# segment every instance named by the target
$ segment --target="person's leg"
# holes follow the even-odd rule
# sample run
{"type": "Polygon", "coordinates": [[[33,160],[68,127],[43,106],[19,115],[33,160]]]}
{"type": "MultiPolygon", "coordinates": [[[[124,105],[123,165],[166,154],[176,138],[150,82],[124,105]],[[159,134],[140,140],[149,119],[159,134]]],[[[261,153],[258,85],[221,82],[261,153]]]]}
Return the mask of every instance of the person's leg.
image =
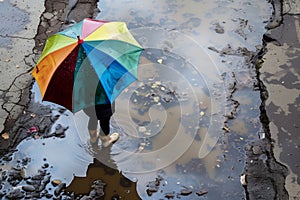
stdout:
{"type": "Polygon", "coordinates": [[[98,120],[96,116],[95,108],[94,107],[91,107],[87,108],[83,110],[89,117],[88,126],[88,130],[90,137],[90,142],[93,144],[97,142],[98,140],[97,130],[98,120]]]}
{"type": "Polygon", "coordinates": [[[103,133],[103,134],[107,136],[108,134],[109,136],[110,130],[110,118],[112,117],[106,117],[99,119],[100,121],[100,126],[103,133]]]}
{"type": "Polygon", "coordinates": [[[118,140],[119,136],[119,134],[118,133],[114,133],[110,135],[110,118],[112,117],[105,117],[100,119],[100,125],[101,129],[99,135],[100,138],[102,142],[102,146],[106,147],[118,140]]]}
{"type": "Polygon", "coordinates": [[[118,133],[114,133],[110,135],[110,119],[113,113],[112,112],[112,108],[111,104],[103,104],[99,105],[95,105],[97,118],[100,122],[100,124],[101,130],[100,128],[99,138],[100,138],[102,142],[102,146],[106,147],[108,146],[117,140],[118,140],[119,136],[119,134],[118,133]]]}

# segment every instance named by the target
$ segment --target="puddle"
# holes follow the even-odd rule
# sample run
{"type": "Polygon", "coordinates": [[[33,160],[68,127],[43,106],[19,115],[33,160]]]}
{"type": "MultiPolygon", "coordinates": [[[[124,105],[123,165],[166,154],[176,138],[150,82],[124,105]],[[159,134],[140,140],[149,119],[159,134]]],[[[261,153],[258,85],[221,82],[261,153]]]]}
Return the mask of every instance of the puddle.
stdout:
{"type": "MultiPolygon", "coordinates": [[[[271,6],[265,2],[198,1],[183,2],[177,1],[144,1],[140,3],[129,1],[122,1],[117,4],[101,1],[99,5],[101,12],[98,18],[108,20],[119,20],[126,21],[131,31],[145,49],[141,62],[139,81],[129,87],[127,92],[122,93],[116,102],[116,111],[114,118],[113,128],[125,134],[120,139],[112,148],[112,160],[117,164],[110,167],[117,167],[124,175],[137,183],[138,193],[142,199],[155,199],[164,198],[169,195],[178,198],[197,198],[201,191],[209,191],[205,196],[210,199],[222,198],[237,199],[245,198],[243,189],[240,183],[240,174],[243,170],[244,156],[244,145],[249,141],[258,137],[261,127],[259,120],[260,93],[252,89],[255,82],[255,72],[249,68],[246,56],[260,46],[262,36],[265,31],[264,26],[271,13],[271,6]],[[222,130],[225,115],[232,113],[234,109],[234,120],[227,122],[229,133],[222,130]],[[165,94],[174,90],[174,84],[177,91],[177,95],[167,97],[171,102],[167,102],[163,99],[165,94]],[[156,180],[157,177],[160,181],[159,189],[153,191],[149,182],[156,180]],[[181,190],[191,190],[192,194],[185,196],[181,190]],[[210,46],[218,50],[219,54],[208,50],[210,46]],[[187,102],[181,101],[185,94],[188,98],[187,102]],[[161,88],[168,90],[163,92],[161,88]],[[202,108],[200,104],[206,104],[202,108]]],[[[110,165],[99,157],[95,157],[107,165],[110,165]]]]}
{"type": "MultiPolygon", "coordinates": [[[[126,22],[137,39],[143,46],[154,51],[147,59],[142,61],[140,76],[143,76],[142,83],[136,83],[134,92],[127,94],[121,94],[117,101],[122,114],[118,114],[118,106],[114,118],[118,122],[120,127],[126,127],[127,138],[134,138],[138,136],[139,141],[129,140],[135,144],[135,148],[119,150],[117,156],[112,156],[123,174],[133,180],[137,180],[137,186],[139,194],[143,199],[155,199],[164,198],[170,193],[176,198],[190,199],[199,198],[197,192],[207,190],[205,196],[209,199],[225,198],[232,199],[240,199],[245,198],[239,177],[243,169],[244,157],[244,145],[249,141],[258,137],[261,127],[259,119],[260,93],[252,89],[255,82],[255,73],[249,66],[247,57],[261,45],[262,36],[265,31],[264,26],[272,12],[271,5],[266,2],[256,1],[244,1],[240,2],[224,1],[145,1],[141,2],[129,1],[121,1],[116,4],[112,4],[108,1],[103,1],[98,4],[101,11],[97,18],[108,20],[121,20],[126,22]],[[185,86],[189,96],[187,103],[180,102],[180,94],[177,98],[179,104],[170,106],[163,100],[159,106],[150,105],[144,106],[144,102],[149,102],[143,89],[159,82],[158,87],[165,87],[172,78],[176,80],[174,85],[183,87],[178,89],[179,95],[185,86]],[[158,177],[162,177],[158,192],[149,193],[149,182],[154,181],[158,177]],[[227,122],[229,133],[223,130],[224,115],[228,116],[232,114],[235,119],[227,122]],[[178,137],[179,144],[175,142],[176,148],[171,151],[167,151],[168,145],[178,137]],[[187,136],[190,131],[187,127],[193,127],[194,141],[188,141],[187,136]],[[159,134],[146,132],[155,128],[156,121],[160,130],[159,134]],[[178,57],[188,64],[185,71],[179,69],[182,63],[178,57]],[[184,189],[191,190],[192,194],[185,196],[180,192],[184,189]],[[207,104],[207,110],[203,111],[200,106],[200,102],[207,104]],[[218,50],[218,54],[208,50],[208,46],[218,50]],[[169,62],[165,62],[163,58],[173,60],[176,66],[169,62]],[[137,99],[135,104],[136,93],[145,99],[137,99]],[[182,110],[191,117],[186,120],[182,110]],[[124,160],[118,158],[123,156],[125,150],[127,154],[124,160]],[[197,86],[193,85],[193,79],[197,80],[197,86]],[[123,96],[128,100],[121,104],[123,96]],[[137,112],[143,109],[149,113],[137,112]],[[164,158],[166,163],[162,163],[160,158],[164,158]],[[183,121],[187,126],[180,127],[183,121]],[[205,118],[199,118],[203,113],[205,118]],[[149,153],[158,152],[158,155],[149,153]],[[163,68],[158,62],[162,62],[163,68]],[[197,73],[193,74],[193,68],[197,73]]],[[[162,97],[155,94],[152,100],[156,97],[162,97]]],[[[121,138],[121,143],[126,138],[121,138]]]]}

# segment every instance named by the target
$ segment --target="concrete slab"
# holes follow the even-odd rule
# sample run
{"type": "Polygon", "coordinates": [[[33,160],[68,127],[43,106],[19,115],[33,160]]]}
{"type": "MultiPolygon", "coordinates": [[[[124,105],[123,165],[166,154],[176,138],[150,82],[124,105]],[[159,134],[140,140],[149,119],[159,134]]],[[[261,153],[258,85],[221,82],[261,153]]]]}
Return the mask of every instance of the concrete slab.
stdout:
{"type": "Polygon", "coordinates": [[[32,76],[29,74],[33,63],[30,61],[34,55],[33,53],[33,49],[35,45],[34,37],[35,37],[40,20],[40,17],[44,10],[44,1],[33,1],[11,0],[4,0],[0,2],[0,16],[2,20],[0,27],[0,92],[1,98],[0,105],[1,103],[0,116],[0,132],[4,131],[4,124],[8,118],[8,120],[15,120],[22,111],[25,105],[24,101],[28,101],[28,99],[22,99],[22,94],[24,94],[25,90],[29,90],[29,85],[32,81],[32,76]]]}

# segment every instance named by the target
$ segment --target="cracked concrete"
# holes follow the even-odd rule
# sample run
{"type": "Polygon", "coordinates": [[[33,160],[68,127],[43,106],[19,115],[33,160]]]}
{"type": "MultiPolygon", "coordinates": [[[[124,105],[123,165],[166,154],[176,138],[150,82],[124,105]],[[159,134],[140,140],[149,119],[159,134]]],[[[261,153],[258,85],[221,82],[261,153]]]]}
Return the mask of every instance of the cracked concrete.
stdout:
{"type": "Polygon", "coordinates": [[[31,70],[32,66],[29,61],[33,56],[32,50],[35,45],[34,37],[35,37],[39,21],[39,18],[44,9],[44,2],[42,1],[33,2],[33,1],[5,0],[0,3],[0,17],[5,23],[2,22],[0,26],[0,45],[1,43],[0,52],[0,94],[1,98],[0,103],[1,107],[0,112],[0,132],[3,132],[5,123],[9,123],[15,121],[27,105],[28,98],[22,98],[25,93],[29,94],[29,87],[32,82],[32,77],[29,72],[31,70]]]}

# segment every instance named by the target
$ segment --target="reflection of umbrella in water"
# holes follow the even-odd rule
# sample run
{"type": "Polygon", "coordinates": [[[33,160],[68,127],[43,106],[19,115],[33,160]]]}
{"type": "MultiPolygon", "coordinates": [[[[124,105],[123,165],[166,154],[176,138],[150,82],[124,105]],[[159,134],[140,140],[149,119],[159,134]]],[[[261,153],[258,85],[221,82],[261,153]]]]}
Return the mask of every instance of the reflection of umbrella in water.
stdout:
{"type": "Polygon", "coordinates": [[[112,22],[88,19],[84,20],[65,30],[55,34],[48,38],[44,49],[32,73],[38,83],[43,99],[44,100],[56,103],[65,107],[73,112],[76,112],[84,108],[97,104],[101,104],[112,103],[119,94],[130,84],[137,79],[137,67],[140,55],[143,49],[133,37],[127,28],[125,22],[112,22]]]}

